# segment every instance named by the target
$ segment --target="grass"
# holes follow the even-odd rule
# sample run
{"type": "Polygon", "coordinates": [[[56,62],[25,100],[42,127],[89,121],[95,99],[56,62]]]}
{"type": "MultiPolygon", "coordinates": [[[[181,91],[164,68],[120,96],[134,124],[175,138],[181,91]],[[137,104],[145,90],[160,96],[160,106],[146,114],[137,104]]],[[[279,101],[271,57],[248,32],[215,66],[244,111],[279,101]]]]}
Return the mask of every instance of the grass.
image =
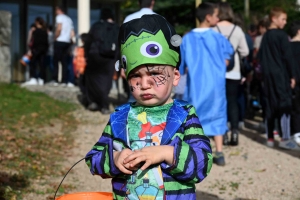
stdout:
{"type": "Polygon", "coordinates": [[[0,83],[0,200],[13,199],[21,199],[23,193],[27,192],[32,180],[40,180],[45,176],[53,176],[62,174],[59,163],[63,158],[68,150],[71,149],[73,142],[71,131],[75,129],[78,123],[70,112],[76,109],[76,105],[55,100],[42,93],[32,92],[13,84],[6,84],[0,83]],[[59,128],[55,127],[59,124],[59,128]]]}

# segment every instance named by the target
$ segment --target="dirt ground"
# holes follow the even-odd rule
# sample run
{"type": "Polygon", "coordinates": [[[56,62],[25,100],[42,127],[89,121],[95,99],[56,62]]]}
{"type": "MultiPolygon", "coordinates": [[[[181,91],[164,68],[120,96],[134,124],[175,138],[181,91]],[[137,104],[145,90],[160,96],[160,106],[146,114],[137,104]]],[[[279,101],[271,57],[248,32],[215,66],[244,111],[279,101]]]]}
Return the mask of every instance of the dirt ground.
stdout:
{"type": "MultiPolygon", "coordinates": [[[[255,200],[300,200],[300,152],[283,150],[276,148],[272,149],[263,145],[264,136],[253,130],[244,129],[240,135],[240,144],[236,147],[225,147],[224,151],[226,158],[226,165],[223,167],[213,165],[211,172],[204,181],[196,185],[197,189],[197,199],[204,200],[217,200],[221,199],[228,200],[255,200]]],[[[66,156],[63,166],[66,171],[76,162],[85,156],[100,137],[103,129],[108,120],[109,116],[104,116],[97,112],[91,112],[87,111],[82,108],[73,113],[81,122],[76,132],[74,132],[76,139],[74,148],[70,150],[70,156],[66,156]]],[[[100,177],[91,175],[88,168],[84,162],[82,162],[75,166],[63,183],[73,186],[68,191],[71,193],[93,191],[105,191],[110,192],[111,189],[110,180],[104,180],[100,177]]],[[[47,187],[46,182],[55,186],[58,185],[63,176],[58,178],[48,177],[41,183],[34,183],[35,190],[42,190],[43,187],[47,187]]],[[[34,192],[25,197],[24,200],[41,199],[50,199],[48,194],[38,194],[34,192]]],[[[64,195],[61,192],[58,196],[64,195]]]]}

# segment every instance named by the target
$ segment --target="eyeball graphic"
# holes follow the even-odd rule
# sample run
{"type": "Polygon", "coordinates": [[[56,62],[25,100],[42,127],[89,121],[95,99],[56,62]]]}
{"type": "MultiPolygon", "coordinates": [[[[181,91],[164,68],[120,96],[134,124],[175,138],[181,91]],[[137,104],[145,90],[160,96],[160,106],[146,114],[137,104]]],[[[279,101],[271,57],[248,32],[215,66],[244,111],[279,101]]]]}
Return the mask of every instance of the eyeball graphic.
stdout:
{"type": "Polygon", "coordinates": [[[123,68],[126,72],[127,66],[127,59],[125,55],[122,55],[122,60],[121,60],[123,67],[123,68]]]}
{"type": "Polygon", "coordinates": [[[162,46],[158,43],[154,41],[150,41],[145,43],[141,46],[140,50],[141,54],[145,56],[150,58],[154,58],[160,56],[162,54],[163,50],[162,46]]]}

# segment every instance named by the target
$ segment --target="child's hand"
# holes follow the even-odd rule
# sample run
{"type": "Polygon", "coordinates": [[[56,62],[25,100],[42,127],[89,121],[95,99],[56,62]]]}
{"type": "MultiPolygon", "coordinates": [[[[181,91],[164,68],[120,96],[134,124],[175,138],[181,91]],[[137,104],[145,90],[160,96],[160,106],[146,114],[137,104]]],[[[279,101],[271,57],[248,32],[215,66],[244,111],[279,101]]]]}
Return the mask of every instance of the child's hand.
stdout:
{"type": "Polygon", "coordinates": [[[143,170],[147,169],[150,165],[157,164],[161,163],[165,161],[168,163],[166,164],[172,165],[173,163],[173,156],[174,146],[163,145],[161,146],[155,146],[145,147],[139,150],[136,150],[131,154],[127,157],[125,159],[123,163],[125,166],[129,165],[130,167],[134,167],[138,166],[141,162],[145,162],[141,168],[139,169],[143,170]]]}
{"type": "Polygon", "coordinates": [[[130,167],[130,163],[124,164],[124,159],[133,153],[134,152],[129,149],[124,149],[121,151],[114,151],[113,155],[114,159],[114,162],[117,168],[122,172],[126,174],[132,174],[132,171],[134,171],[138,169],[135,167],[130,167]]]}

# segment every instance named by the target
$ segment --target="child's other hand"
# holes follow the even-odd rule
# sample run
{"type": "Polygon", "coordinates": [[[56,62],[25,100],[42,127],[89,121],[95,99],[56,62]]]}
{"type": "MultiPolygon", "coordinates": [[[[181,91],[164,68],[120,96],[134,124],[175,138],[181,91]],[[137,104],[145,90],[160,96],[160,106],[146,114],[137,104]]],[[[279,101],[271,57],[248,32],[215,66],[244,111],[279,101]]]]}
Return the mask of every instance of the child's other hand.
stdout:
{"type": "Polygon", "coordinates": [[[138,169],[135,167],[130,167],[130,163],[124,164],[124,159],[133,153],[134,152],[129,149],[124,149],[121,151],[114,151],[113,155],[114,159],[114,162],[117,168],[122,172],[126,174],[132,174],[132,171],[134,171],[138,169]]]}
{"type": "Polygon", "coordinates": [[[152,146],[141,148],[143,149],[136,150],[131,154],[127,157],[126,157],[124,161],[124,165],[130,165],[130,167],[135,167],[139,165],[140,163],[145,162],[141,168],[139,169],[143,170],[147,169],[150,165],[157,164],[161,163],[165,161],[167,164],[172,165],[173,163],[173,156],[174,146],[163,145],[161,146],[152,146]]]}

